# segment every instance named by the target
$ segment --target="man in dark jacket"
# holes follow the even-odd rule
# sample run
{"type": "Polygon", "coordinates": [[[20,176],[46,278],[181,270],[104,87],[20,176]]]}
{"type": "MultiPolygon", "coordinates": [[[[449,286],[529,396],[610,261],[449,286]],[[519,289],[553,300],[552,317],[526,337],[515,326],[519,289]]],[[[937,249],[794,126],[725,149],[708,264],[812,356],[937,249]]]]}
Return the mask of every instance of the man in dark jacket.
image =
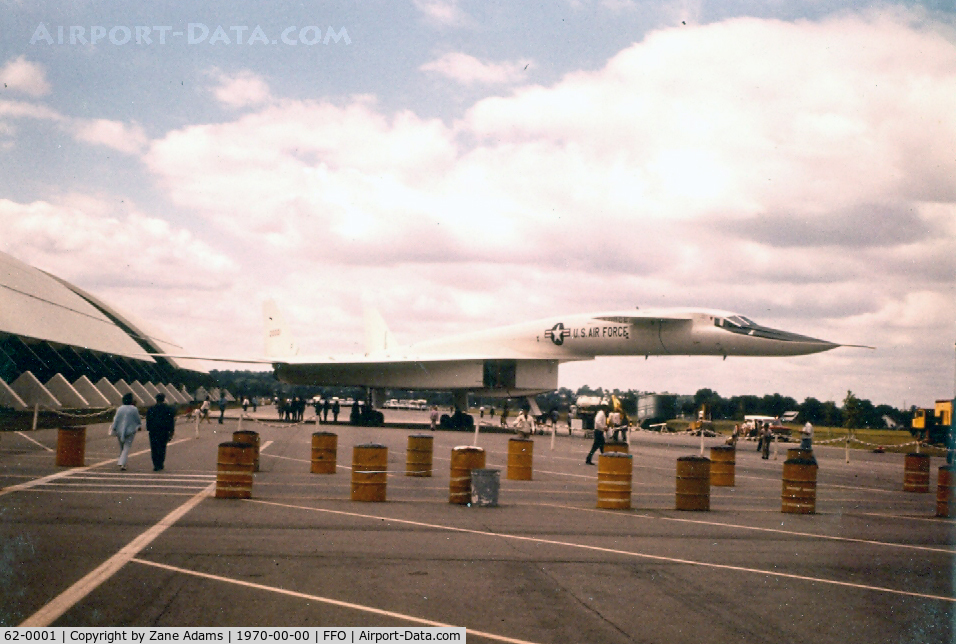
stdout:
{"type": "Polygon", "coordinates": [[[149,436],[154,471],[160,471],[164,469],[164,465],[167,444],[174,434],[175,426],[175,410],[172,406],[165,404],[165,395],[159,392],[156,396],[156,404],[147,410],[146,417],[146,426],[149,436]]]}

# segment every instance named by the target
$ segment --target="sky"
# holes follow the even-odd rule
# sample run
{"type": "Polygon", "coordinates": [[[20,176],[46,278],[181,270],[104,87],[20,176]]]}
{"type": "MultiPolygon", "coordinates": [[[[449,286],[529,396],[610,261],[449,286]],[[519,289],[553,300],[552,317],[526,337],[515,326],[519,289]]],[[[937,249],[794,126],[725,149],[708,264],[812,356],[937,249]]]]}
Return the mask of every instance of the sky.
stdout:
{"type": "Polygon", "coordinates": [[[731,310],[769,326],[841,343],[873,345],[793,358],[608,358],[562,365],[558,384],[692,394],[705,386],[724,396],[773,393],[841,402],[849,390],[878,404],[929,406],[954,394],[956,297],[956,9],[953,2],[728,1],[511,3],[422,0],[406,3],[205,2],[201,3],[39,2],[0,0],[0,250],[104,298],[195,354],[254,357],[263,355],[262,301],[274,298],[304,353],[362,352],[362,308],[375,306],[404,343],[562,314],[641,307],[688,306],[731,310]]]}

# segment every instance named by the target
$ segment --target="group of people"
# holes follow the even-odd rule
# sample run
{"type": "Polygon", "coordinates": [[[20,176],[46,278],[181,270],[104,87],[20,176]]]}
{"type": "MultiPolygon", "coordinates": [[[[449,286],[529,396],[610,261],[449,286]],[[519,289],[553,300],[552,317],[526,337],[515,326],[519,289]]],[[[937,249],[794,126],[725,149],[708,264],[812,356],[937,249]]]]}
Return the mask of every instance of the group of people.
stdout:
{"type": "Polygon", "coordinates": [[[323,400],[318,400],[313,403],[315,411],[316,421],[319,423],[327,423],[329,414],[331,410],[333,417],[333,422],[337,423],[340,410],[340,404],[337,398],[331,401],[327,398],[323,400]]]}
{"type": "MultiPolygon", "coordinates": [[[[165,403],[165,395],[161,392],[155,396],[155,405],[147,410],[145,419],[146,429],[149,435],[151,454],[154,472],[164,470],[167,445],[174,435],[176,411],[174,407],[165,403]]],[[[117,409],[108,434],[116,436],[119,444],[120,452],[117,464],[121,471],[126,471],[128,458],[136,433],[141,431],[143,423],[138,410],[134,403],[133,393],[125,393],[122,399],[122,405],[117,409]]]]}
{"type": "MultiPolygon", "coordinates": [[[[212,404],[209,396],[206,396],[199,408],[199,420],[207,423],[211,423],[210,413],[212,404]]],[[[218,406],[220,413],[218,421],[219,424],[223,424],[225,411],[227,407],[228,402],[224,394],[219,397],[218,406]]]]}
{"type": "Polygon", "coordinates": [[[279,418],[279,420],[284,420],[292,422],[300,422],[304,419],[304,415],[307,401],[295,395],[292,399],[275,398],[275,404],[279,418]]]}

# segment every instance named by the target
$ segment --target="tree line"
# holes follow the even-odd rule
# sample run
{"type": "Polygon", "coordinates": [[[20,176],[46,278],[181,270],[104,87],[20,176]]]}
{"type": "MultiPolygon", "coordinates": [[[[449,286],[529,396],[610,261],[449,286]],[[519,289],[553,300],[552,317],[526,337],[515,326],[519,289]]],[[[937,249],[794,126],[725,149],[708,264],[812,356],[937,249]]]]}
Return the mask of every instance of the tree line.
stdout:
{"type": "MultiPolygon", "coordinates": [[[[887,417],[901,429],[908,429],[916,407],[905,410],[859,398],[849,390],[841,403],[808,397],[801,402],[791,397],[775,393],[762,396],[746,395],[724,398],[711,389],[702,388],[692,396],[680,396],[678,408],[683,415],[691,417],[705,404],[713,420],[743,420],[746,415],[780,416],[789,411],[799,411],[798,422],[810,422],[816,425],[853,428],[885,428],[887,417]]],[[[320,387],[279,383],[271,372],[213,370],[209,373],[219,384],[238,396],[283,397],[299,396],[307,398],[317,395],[347,397],[362,397],[365,389],[353,387],[320,387]]],[[[645,392],[633,390],[606,389],[583,386],[574,391],[564,388],[537,396],[536,401],[543,411],[557,410],[564,411],[580,396],[617,396],[627,414],[636,415],[638,396],[645,392]]],[[[385,395],[389,398],[425,398],[430,404],[451,405],[452,395],[446,392],[418,392],[390,389],[385,395]]],[[[473,403],[488,406],[503,406],[504,400],[490,398],[476,398],[473,403]]]]}

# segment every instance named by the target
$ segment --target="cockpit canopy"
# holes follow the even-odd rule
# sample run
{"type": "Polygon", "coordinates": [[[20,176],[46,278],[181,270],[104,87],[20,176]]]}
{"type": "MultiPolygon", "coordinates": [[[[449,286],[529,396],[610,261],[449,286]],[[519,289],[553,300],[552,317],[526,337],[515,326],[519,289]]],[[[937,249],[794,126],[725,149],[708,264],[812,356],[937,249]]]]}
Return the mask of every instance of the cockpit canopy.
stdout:
{"type": "Polygon", "coordinates": [[[761,328],[759,325],[748,318],[738,315],[734,315],[726,318],[716,317],[714,320],[715,326],[721,327],[733,332],[742,333],[748,333],[755,329],[761,328]]]}

